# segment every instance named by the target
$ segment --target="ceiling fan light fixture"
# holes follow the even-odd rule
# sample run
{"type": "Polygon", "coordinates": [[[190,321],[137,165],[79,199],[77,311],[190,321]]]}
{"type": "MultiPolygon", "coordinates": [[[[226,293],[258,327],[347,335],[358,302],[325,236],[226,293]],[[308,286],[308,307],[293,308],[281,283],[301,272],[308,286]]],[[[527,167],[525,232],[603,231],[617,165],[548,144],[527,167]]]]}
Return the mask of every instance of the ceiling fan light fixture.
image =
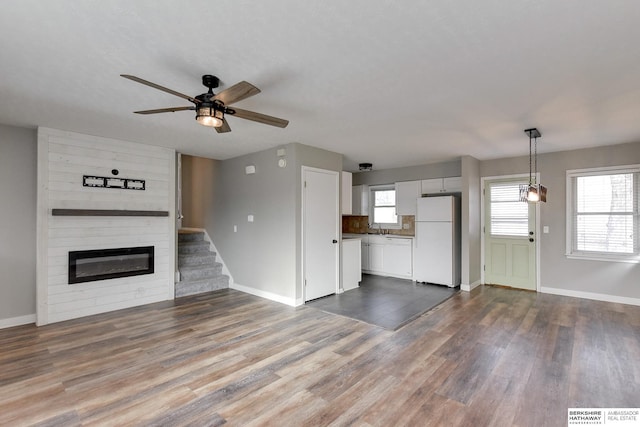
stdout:
{"type": "Polygon", "coordinates": [[[221,127],[223,124],[224,114],[222,110],[216,108],[212,103],[208,105],[201,105],[197,107],[196,112],[196,121],[202,125],[210,127],[221,127]]]}

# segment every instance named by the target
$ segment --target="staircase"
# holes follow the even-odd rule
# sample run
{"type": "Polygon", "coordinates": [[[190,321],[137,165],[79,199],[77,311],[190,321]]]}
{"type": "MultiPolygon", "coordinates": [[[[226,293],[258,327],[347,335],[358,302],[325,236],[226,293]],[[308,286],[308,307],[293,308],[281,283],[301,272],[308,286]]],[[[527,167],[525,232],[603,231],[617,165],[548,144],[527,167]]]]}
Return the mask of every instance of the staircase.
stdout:
{"type": "Polygon", "coordinates": [[[178,239],[178,267],[181,281],[175,284],[175,298],[179,297],[203,293],[225,288],[228,288],[229,277],[222,274],[222,264],[216,261],[216,253],[211,251],[209,242],[204,239],[204,233],[199,231],[179,230],[178,239]]]}

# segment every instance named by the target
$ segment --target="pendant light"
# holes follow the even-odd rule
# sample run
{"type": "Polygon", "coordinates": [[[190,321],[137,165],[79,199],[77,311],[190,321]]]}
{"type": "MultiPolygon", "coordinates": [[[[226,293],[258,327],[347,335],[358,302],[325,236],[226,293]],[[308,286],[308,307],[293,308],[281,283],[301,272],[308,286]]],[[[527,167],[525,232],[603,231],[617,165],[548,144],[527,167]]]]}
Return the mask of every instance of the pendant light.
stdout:
{"type": "Polygon", "coordinates": [[[546,202],[547,188],[541,184],[537,183],[537,138],[541,137],[540,131],[536,128],[531,128],[523,131],[529,136],[529,183],[520,185],[520,201],[533,203],[546,202]],[[533,148],[533,155],[532,152],[532,146],[533,148]]]}

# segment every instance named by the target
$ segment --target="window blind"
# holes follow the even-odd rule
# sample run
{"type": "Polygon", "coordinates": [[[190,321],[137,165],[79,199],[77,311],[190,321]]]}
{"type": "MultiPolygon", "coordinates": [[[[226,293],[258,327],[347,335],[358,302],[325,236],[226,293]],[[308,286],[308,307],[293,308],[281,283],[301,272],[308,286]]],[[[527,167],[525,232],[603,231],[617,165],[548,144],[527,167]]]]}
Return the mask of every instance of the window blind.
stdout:
{"type": "Polygon", "coordinates": [[[527,203],[519,201],[519,183],[492,183],[490,186],[490,234],[496,236],[514,236],[518,237],[527,236],[529,231],[528,217],[529,207],[527,203]]]}
{"type": "Polygon", "coordinates": [[[636,240],[638,191],[634,188],[638,173],[617,173],[609,174],[578,176],[573,177],[574,203],[573,221],[574,225],[573,236],[573,251],[632,254],[637,250],[636,240]]]}

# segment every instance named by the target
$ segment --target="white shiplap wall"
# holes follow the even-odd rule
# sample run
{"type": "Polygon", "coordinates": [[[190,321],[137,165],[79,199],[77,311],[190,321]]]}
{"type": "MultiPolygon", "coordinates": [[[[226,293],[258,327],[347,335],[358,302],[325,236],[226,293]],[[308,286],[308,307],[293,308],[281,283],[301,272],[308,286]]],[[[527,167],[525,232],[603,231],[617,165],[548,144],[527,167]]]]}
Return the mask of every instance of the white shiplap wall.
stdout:
{"type": "Polygon", "coordinates": [[[175,151],[170,149],[43,128],[38,129],[38,244],[37,293],[37,324],[41,325],[144,304],[171,299],[174,295],[175,223],[175,151]],[[155,272],[151,274],[68,285],[68,251],[143,246],[155,246],[155,272]],[[83,209],[151,210],[169,211],[169,217],[95,217],[51,216],[51,210],[56,208],[83,209]],[[118,169],[120,178],[144,179],[147,183],[145,191],[82,187],[82,175],[112,176],[111,169],[118,169]]]}

